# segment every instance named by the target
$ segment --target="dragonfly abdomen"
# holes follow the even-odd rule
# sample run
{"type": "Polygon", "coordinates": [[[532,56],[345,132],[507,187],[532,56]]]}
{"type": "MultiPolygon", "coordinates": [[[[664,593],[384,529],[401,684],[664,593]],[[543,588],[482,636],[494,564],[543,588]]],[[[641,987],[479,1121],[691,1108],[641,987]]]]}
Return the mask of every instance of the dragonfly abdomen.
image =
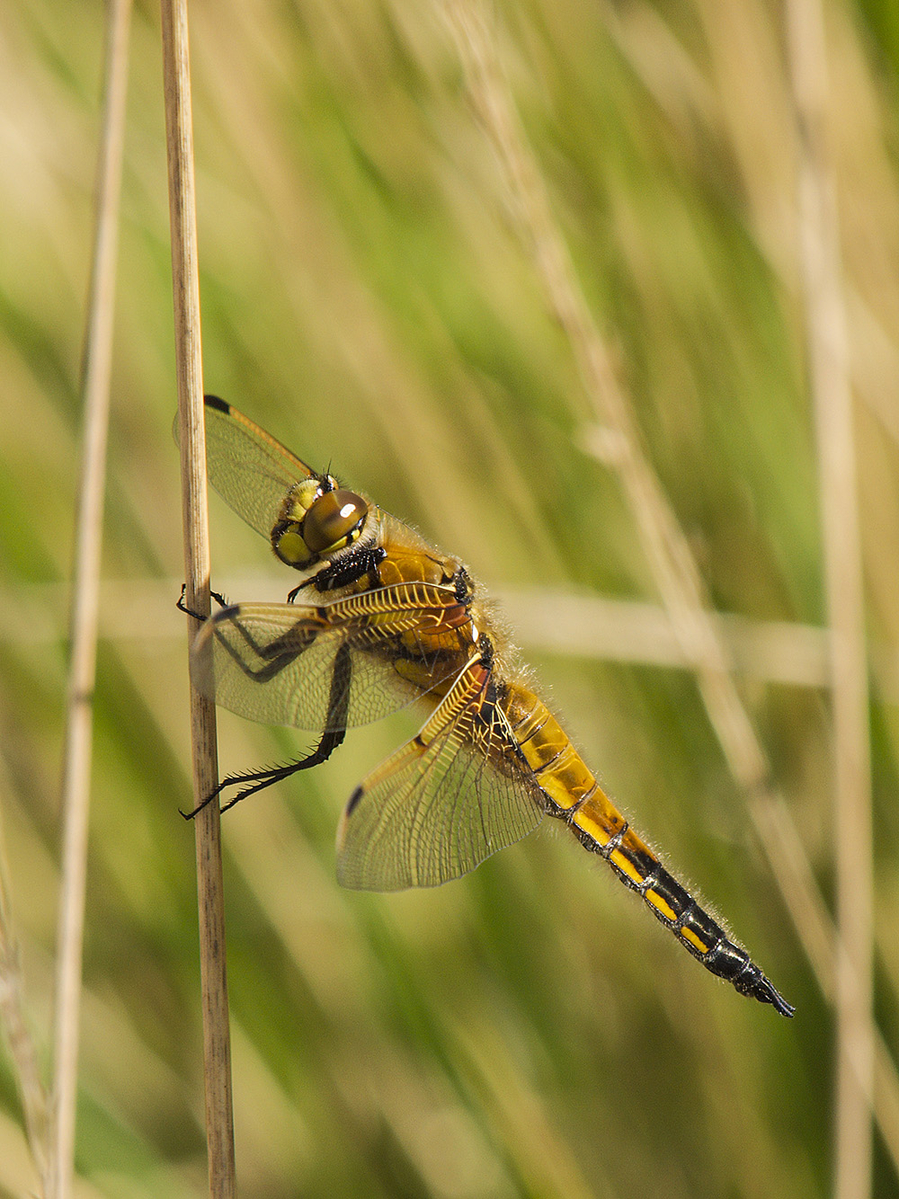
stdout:
{"type": "Polygon", "coordinates": [[[625,885],[639,894],[653,913],[710,972],[732,984],[738,992],[774,1005],[782,1015],[793,1015],[793,1008],[787,1004],[748,954],[728,938],[725,932],[689,892],[665,868],[613,804],[549,710],[528,688],[516,684],[508,689],[507,710],[521,754],[528,763],[544,796],[546,811],[551,816],[565,821],[584,847],[604,858],[625,885]]]}

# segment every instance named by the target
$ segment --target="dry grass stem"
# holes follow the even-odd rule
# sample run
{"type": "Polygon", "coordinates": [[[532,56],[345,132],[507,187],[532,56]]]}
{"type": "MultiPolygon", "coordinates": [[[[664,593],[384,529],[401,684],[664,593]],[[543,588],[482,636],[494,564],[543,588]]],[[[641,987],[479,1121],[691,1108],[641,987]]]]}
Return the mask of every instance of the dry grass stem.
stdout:
{"type": "Polygon", "coordinates": [[[862,1199],[870,1193],[872,1148],[870,1110],[873,1083],[872,968],[873,964],[871,787],[864,605],[850,368],[835,186],[827,155],[827,52],[822,10],[818,0],[787,0],[788,47],[797,126],[799,236],[810,385],[815,408],[825,566],[825,586],[831,638],[831,686],[834,738],[834,853],[836,864],[838,944],[835,995],[837,1022],[836,1127],[836,1177],[834,1194],[841,1199],[862,1199]]]}
{"type": "MultiPolygon", "coordinates": [[[[187,607],[205,616],[210,612],[208,523],[193,144],[186,0],[162,0],[162,19],[176,354],[179,410],[187,607]]],[[[229,1019],[227,990],[220,820],[218,804],[207,804],[195,820],[204,1041],[205,1105],[210,1196],[227,1199],[235,1194],[235,1175],[229,1019]]],[[[194,794],[198,804],[218,782],[215,705],[191,687],[191,723],[194,775],[194,794]]]]}
{"type": "Polygon", "coordinates": [[[81,973],[92,747],[92,729],[107,436],[112,347],[119,200],[125,123],[130,0],[116,0],[109,11],[101,148],[98,172],[97,210],[83,374],[84,426],[77,519],[66,736],[63,767],[62,802],[64,824],[62,874],[59,907],[52,1103],[52,1135],[48,1194],[61,1199],[71,1194],[74,1159],[81,973]]]}
{"type": "MultiPolygon", "coordinates": [[[[570,340],[594,419],[603,427],[602,460],[617,470],[659,591],[688,659],[695,661],[700,693],[736,781],[746,793],[750,814],[806,953],[826,996],[834,993],[834,929],[787,806],[772,783],[768,761],[734,683],[729,655],[709,613],[701,575],[669,500],[643,450],[631,403],[618,381],[601,336],[584,299],[568,251],[553,214],[542,178],[519,120],[478,0],[444,0],[443,7],[458,45],[472,104],[500,163],[521,239],[535,262],[551,310],[570,340]]],[[[888,1144],[893,1161],[899,1168],[899,1140],[888,1144]]],[[[885,1136],[891,1122],[875,1111],[885,1136]]]]}

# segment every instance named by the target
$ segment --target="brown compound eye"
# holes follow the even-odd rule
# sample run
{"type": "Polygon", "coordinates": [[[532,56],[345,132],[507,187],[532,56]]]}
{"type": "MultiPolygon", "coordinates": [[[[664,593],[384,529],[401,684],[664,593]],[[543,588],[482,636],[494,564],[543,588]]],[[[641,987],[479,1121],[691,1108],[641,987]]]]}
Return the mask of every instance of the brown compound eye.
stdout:
{"type": "Polygon", "coordinates": [[[344,489],[337,489],[323,494],[315,500],[305,517],[302,527],[302,538],[311,553],[328,554],[349,545],[358,538],[369,509],[368,503],[356,494],[344,489]]]}

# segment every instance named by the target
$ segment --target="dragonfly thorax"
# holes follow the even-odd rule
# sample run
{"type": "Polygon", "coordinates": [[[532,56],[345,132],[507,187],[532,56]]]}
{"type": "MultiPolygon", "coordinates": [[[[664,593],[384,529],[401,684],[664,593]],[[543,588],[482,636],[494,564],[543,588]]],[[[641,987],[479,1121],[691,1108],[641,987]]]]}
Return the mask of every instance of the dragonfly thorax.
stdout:
{"type": "Polygon", "coordinates": [[[352,545],[361,535],[371,506],[357,494],[337,486],[336,480],[329,476],[305,480],[291,489],[286,498],[278,521],[271,531],[273,552],[286,564],[304,571],[325,557],[329,558],[352,545]]]}

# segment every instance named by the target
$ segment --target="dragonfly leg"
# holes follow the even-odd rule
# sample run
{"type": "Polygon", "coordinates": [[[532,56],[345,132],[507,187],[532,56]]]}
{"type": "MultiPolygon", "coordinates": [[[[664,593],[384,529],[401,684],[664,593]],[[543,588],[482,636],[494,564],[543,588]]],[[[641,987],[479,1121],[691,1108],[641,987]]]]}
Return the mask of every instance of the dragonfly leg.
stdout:
{"type": "Polygon", "coordinates": [[[298,772],[324,763],[346,737],[346,720],[349,703],[352,666],[348,647],[344,644],[336,653],[332,677],[325,731],[315,749],[305,757],[283,766],[227,777],[189,813],[180,813],[187,819],[192,819],[219,795],[227,786],[245,784],[235,797],[220,807],[222,812],[227,811],[243,799],[298,772]]]}
{"type": "Polygon", "coordinates": [[[371,588],[378,585],[377,568],[386,556],[385,550],[379,546],[351,549],[339,562],[329,564],[312,577],[291,590],[287,598],[289,603],[295,602],[297,596],[305,587],[309,587],[320,593],[348,586],[368,574],[371,588]]]}
{"type": "Polygon", "coordinates": [[[241,604],[230,606],[215,614],[212,624],[212,634],[244,674],[260,683],[267,682],[293,663],[300,655],[313,644],[320,631],[318,626],[307,627],[300,618],[294,627],[269,643],[259,643],[247,627],[240,622],[241,604]],[[240,637],[245,647],[261,665],[255,666],[243,656],[238,644],[233,644],[226,634],[231,630],[240,637]]]}
{"type": "MultiPolygon", "coordinates": [[[[175,603],[178,610],[200,621],[205,621],[209,618],[187,607],[185,599],[187,584],[183,583],[179,600],[175,603]]],[[[224,596],[216,591],[210,591],[211,598],[217,602],[221,608],[229,607],[228,602],[224,596]]]]}
{"type": "Polygon", "coordinates": [[[220,811],[225,812],[242,800],[300,771],[322,764],[345,739],[346,729],[325,732],[316,748],[304,758],[278,767],[228,776],[190,812],[181,812],[185,819],[193,819],[227,787],[234,785],[242,788],[233,798],[221,806],[220,811]]]}

